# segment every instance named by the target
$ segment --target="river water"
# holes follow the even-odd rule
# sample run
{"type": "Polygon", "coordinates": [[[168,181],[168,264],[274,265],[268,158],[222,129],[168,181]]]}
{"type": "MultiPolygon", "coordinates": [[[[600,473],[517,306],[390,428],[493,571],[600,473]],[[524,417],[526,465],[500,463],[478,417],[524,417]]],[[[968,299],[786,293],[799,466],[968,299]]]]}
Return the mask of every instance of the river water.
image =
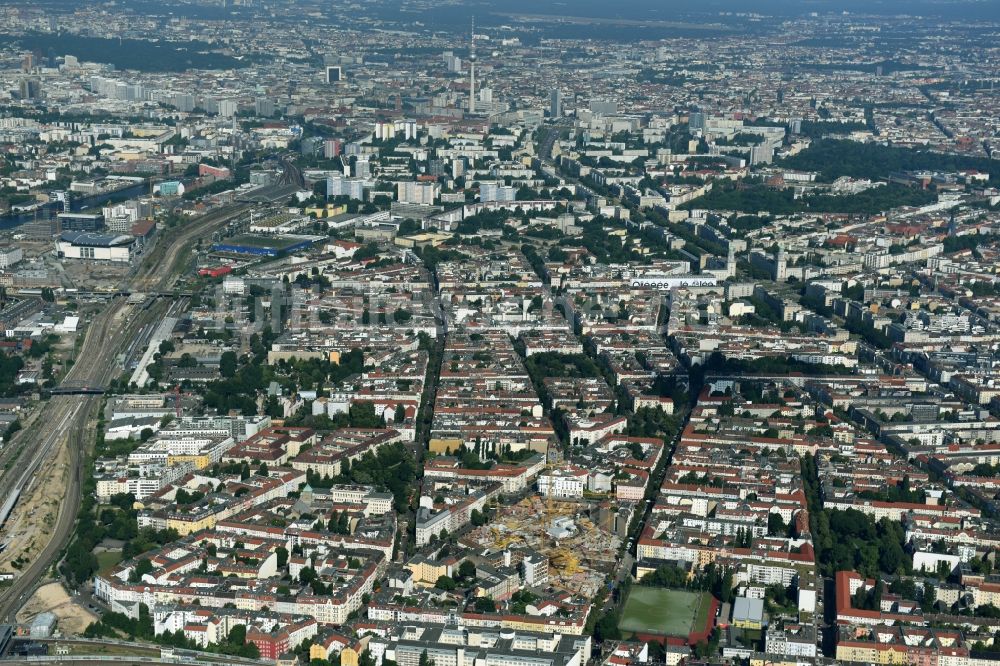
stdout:
{"type": "MultiPolygon", "coordinates": [[[[70,210],[76,212],[97,207],[111,200],[120,201],[141,196],[148,194],[148,184],[140,183],[119,190],[73,199],[70,210]]],[[[0,216],[0,230],[12,229],[23,224],[39,219],[50,219],[63,211],[63,203],[54,201],[45,204],[36,211],[0,216]]]]}

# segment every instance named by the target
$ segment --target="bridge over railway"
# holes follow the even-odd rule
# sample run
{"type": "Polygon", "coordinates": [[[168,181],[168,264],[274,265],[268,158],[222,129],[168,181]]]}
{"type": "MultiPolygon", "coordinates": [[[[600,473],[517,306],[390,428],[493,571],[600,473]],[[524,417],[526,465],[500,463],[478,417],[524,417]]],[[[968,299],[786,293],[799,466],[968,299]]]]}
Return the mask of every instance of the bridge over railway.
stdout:
{"type": "Polygon", "coordinates": [[[49,391],[49,395],[103,395],[106,391],[106,387],[78,382],[64,382],[49,391]]]}

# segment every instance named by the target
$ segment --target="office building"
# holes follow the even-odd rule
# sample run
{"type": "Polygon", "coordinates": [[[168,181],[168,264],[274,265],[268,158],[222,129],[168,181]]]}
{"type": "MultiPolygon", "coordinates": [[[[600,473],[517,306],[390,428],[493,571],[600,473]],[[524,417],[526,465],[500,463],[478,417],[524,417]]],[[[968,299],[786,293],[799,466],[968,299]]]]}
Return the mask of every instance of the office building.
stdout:
{"type": "Polygon", "coordinates": [[[222,100],[218,102],[218,113],[223,117],[232,117],[236,115],[238,108],[236,101],[232,100],[222,100]]]}
{"type": "Polygon", "coordinates": [[[511,186],[501,185],[496,182],[484,182],[480,184],[480,201],[484,203],[489,202],[508,202],[516,200],[516,188],[511,186]]]}
{"type": "Polygon", "coordinates": [[[66,212],[57,214],[61,231],[98,231],[104,227],[104,218],[103,213],[66,212]]]}
{"type": "Polygon", "coordinates": [[[258,98],[255,102],[255,114],[260,117],[272,117],[275,113],[276,108],[274,102],[265,98],[258,98]]]}
{"type": "Polygon", "coordinates": [[[340,175],[334,175],[327,178],[327,196],[331,197],[346,196],[354,200],[364,200],[364,180],[356,178],[346,178],[340,175]]]}
{"type": "Polygon", "coordinates": [[[20,98],[24,100],[31,100],[38,99],[41,95],[41,84],[39,79],[32,77],[27,77],[19,79],[19,90],[20,98]]]}
{"type": "Polygon", "coordinates": [[[612,116],[618,114],[618,107],[617,103],[612,101],[592,100],[590,103],[590,110],[594,115],[612,116]]]}
{"type": "MultiPolygon", "coordinates": [[[[173,106],[183,112],[192,112],[196,106],[196,101],[194,96],[190,94],[177,94],[173,96],[173,106]]],[[[127,96],[127,92],[123,88],[120,98],[116,93],[116,98],[121,99],[127,96]]]]}
{"type": "Polygon", "coordinates": [[[355,163],[354,172],[355,176],[359,178],[371,178],[371,173],[370,163],[367,158],[363,159],[359,158],[355,163]]]}
{"type": "Polygon", "coordinates": [[[0,269],[6,270],[12,267],[18,263],[23,259],[23,253],[20,247],[12,246],[8,246],[0,248],[0,269]]]}
{"type": "Polygon", "coordinates": [[[324,158],[329,159],[338,157],[341,153],[342,145],[340,139],[328,139],[323,143],[324,158]]]}
{"type": "Polygon", "coordinates": [[[440,191],[440,186],[434,182],[424,183],[408,181],[397,183],[397,198],[399,202],[406,203],[431,205],[439,195],[440,191]]]}
{"type": "Polygon", "coordinates": [[[553,89],[550,94],[550,117],[555,118],[560,118],[563,114],[563,107],[562,94],[559,89],[553,89]]]}
{"type": "Polygon", "coordinates": [[[176,181],[165,181],[154,186],[154,193],[158,193],[162,196],[183,196],[185,189],[183,183],[176,181]]]}

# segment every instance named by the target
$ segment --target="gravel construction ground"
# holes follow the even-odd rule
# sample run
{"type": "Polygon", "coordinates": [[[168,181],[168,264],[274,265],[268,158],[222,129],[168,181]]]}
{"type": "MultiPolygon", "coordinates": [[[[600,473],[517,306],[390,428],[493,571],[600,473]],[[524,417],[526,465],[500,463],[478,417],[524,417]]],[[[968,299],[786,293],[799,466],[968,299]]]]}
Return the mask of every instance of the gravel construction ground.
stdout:
{"type": "Polygon", "coordinates": [[[34,617],[44,612],[52,612],[57,618],[57,630],[64,635],[80,635],[86,628],[90,624],[98,619],[96,615],[75,603],[60,583],[49,583],[38,588],[32,597],[17,616],[19,622],[29,623],[34,617]]]}

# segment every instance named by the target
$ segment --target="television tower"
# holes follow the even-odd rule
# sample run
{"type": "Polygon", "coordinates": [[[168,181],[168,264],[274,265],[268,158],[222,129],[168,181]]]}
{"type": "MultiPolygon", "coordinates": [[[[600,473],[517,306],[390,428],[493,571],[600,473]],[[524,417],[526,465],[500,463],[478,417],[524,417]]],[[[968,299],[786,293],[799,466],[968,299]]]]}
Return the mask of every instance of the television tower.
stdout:
{"type": "Polygon", "coordinates": [[[475,101],[475,67],[476,63],[475,44],[475,39],[474,16],[472,19],[472,29],[470,43],[470,54],[469,58],[470,64],[470,87],[469,110],[470,114],[476,114],[475,101]]]}

